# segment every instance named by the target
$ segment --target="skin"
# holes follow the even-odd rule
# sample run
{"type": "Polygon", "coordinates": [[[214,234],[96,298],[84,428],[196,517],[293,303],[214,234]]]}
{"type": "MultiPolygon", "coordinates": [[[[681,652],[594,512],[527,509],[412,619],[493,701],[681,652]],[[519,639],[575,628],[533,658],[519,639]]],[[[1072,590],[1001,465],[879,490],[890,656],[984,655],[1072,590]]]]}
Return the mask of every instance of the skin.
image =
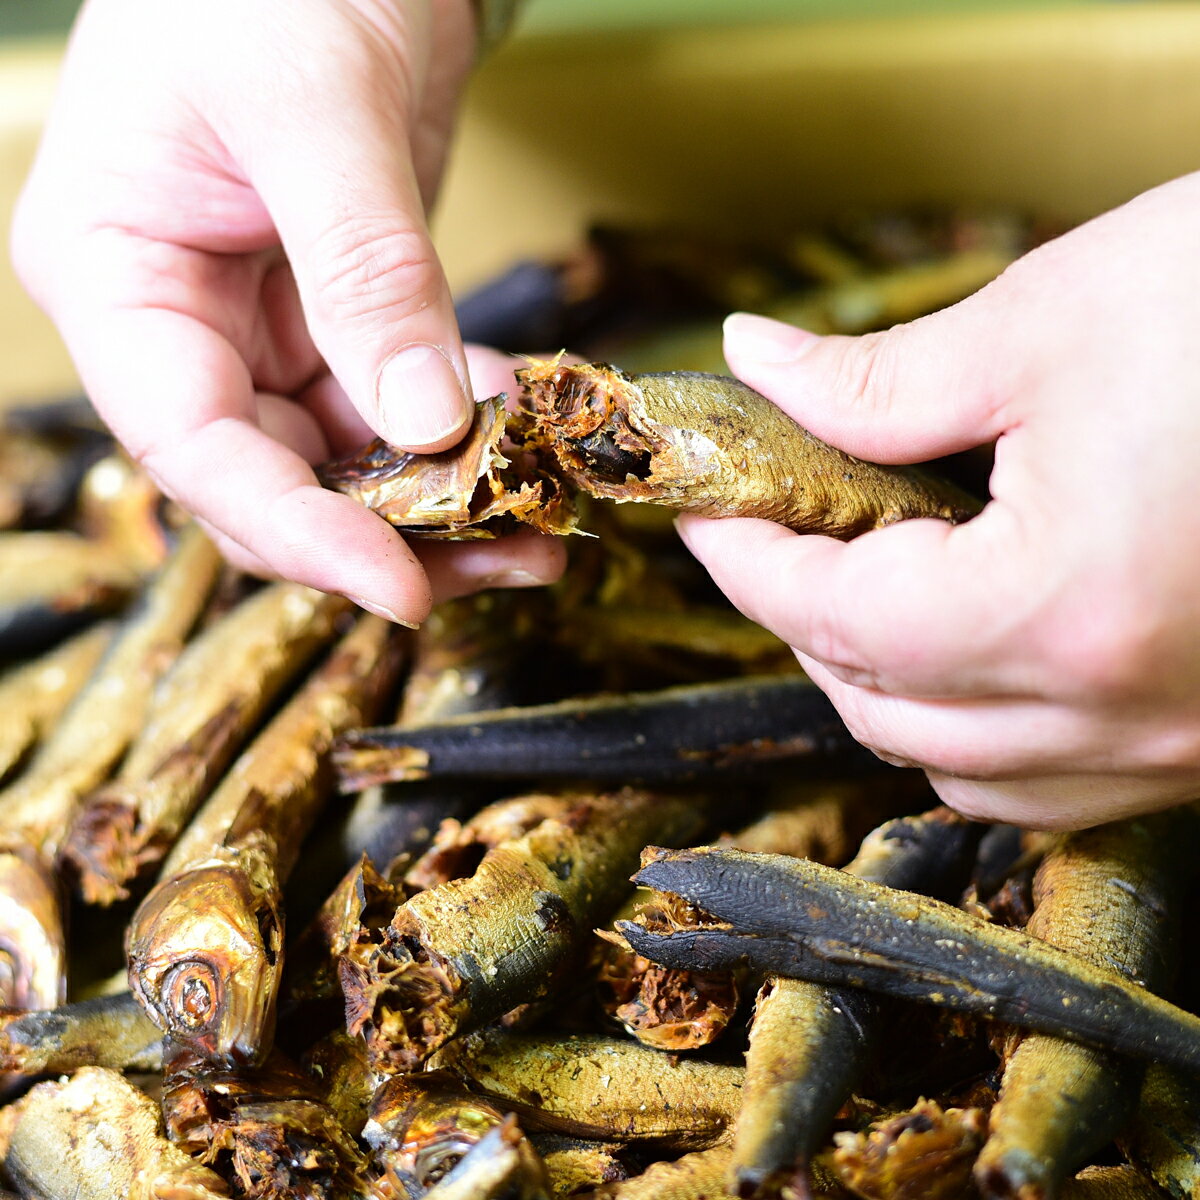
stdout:
{"type": "Polygon", "coordinates": [[[1189,548],[1200,538],[1193,451],[1200,433],[1200,298],[1193,284],[1200,252],[1199,173],[1164,185],[1030,253],[983,290],[951,308],[883,333],[854,338],[821,336],[740,313],[726,321],[726,356],[734,371],[820,437],[854,455],[887,463],[910,463],[997,441],[990,502],[979,517],[963,526],[916,520],[869,533],[850,543],[795,534],[765,521],[680,518],[682,537],[738,608],[788,642],[859,738],[887,760],[924,767],[942,800],[970,816],[1044,828],[1083,827],[1192,799],[1200,790],[1200,642],[1194,637],[1200,577],[1189,548]]]}
{"type": "Polygon", "coordinates": [[[425,223],[443,165],[457,99],[476,52],[470,0],[188,0],[165,6],[150,0],[88,0],[74,30],[52,115],[12,227],[13,260],[26,287],[58,325],[94,402],[119,438],[164,489],[205,522],[227,555],[242,567],[346,594],[381,615],[408,622],[422,621],[433,601],[486,586],[529,585],[553,579],[561,569],[563,548],[530,536],[487,547],[410,549],[385,523],[350,500],[318,488],[310,464],[347,452],[377,433],[409,450],[437,450],[454,444],[468,425],[471,381],[486,394],[513,388],[509,367],[495,355],[472,365],[455,326],[451,298],[425,223]]]}

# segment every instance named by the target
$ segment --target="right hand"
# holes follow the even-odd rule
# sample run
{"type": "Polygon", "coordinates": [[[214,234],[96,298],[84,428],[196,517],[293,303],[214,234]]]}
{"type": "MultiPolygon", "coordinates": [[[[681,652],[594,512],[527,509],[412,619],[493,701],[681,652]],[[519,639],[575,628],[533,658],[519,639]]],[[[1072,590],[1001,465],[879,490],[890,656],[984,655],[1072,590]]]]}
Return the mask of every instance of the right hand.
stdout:
{"type": "Polygon", "coordinates": [[[120,440],[170,494],[202,521],[237,565],[344,594],[393,619],[420,621],[434,599],[491,584],[545,582],[561,570],[562,549],[537,536],[422,552],[421,561],[386,523],[345,497],[318,488],[310,464],[350,450],[376,433],[406,450],[433,451],[454,445],[469,423],[471,384],[448,289],[424,219],[438,185],[458,96],[474,55],[474,21],[466,0],[89,0],[73,33],[54,110],[13,226],[13,258],[27,287],[59,327],[93,401],[120,440]]]}

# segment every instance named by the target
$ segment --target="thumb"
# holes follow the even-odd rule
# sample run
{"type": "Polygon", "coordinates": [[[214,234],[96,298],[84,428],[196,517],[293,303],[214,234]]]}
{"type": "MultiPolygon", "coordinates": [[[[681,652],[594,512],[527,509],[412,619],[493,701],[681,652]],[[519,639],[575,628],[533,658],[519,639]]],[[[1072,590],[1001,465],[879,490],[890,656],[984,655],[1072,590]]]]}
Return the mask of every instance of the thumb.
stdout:
{"type": "Polygon", "coordinates": [[[355,81],[342,84],[341,94],[322,103],[318,92],[283,129],[277,123],[255,148],[247,172],[273,220],[294,273],[312,340],[356,409],[375,432],[402,448],[420,451],[442,450],[454,444],[468,426],[473,408],[468,372],[449,290],[429,234],[403,111],[397,97],[367,93],[355,81]]]}
{"type": "Polygon", "coordinates": [[[762,393],[817,436],[858,457],[886,463],[919,462],[993,441],[1004,429],[1007,363],[987,312],[988,303],[981,292],[954,307],[888,331],[856,337],[816,335],[771,319],[744,313],[731,314],[725,321],[725,357],[737,376],[762,393]]]}

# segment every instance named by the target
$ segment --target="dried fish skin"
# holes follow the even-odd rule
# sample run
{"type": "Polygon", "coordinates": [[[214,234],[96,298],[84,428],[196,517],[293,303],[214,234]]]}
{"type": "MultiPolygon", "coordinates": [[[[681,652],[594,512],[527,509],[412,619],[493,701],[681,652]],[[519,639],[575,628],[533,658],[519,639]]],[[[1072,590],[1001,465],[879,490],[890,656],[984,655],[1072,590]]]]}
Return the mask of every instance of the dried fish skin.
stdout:
{"type": "Polygon", "coordinates": [[[52,645],[102,613],[114,611],[139,584],[140,573],[107,544],[64,531],[0,533],[0,657],[22,657],[52,645]]]}
{"type": "Polygon", "coordinates": [[[88,1066],[104,1067],[119,1071],[159,1071],[162,1067],[162,1032],[150,1021],[129,992],[86,1000],[49,1010],[27,1011],[18,1009],[0,1010],[0,1072],[18,1072],[29,1075],[45,1072],[66,1073],[88,1066]]]}
{"type": "MultiPolygon", "coordinates": [[[[785,1184],[796,1188],[809,1177],[812,1161],[837,1113],[862,1075],[884,1031],[887,1010],[878,999],[855,989],[775,977],[767,980],[757,998],[746,1061],[746,1093],[735,1135],[731,1181],[738,1196],[776,1195],[785,1184]]],[[[942,894],[958,891],[967,875],[982,829],[940,806],[918,816],[889,820],[868,834],[845,871],[880,884],[942,894]]]]}
{"type": "Polygon", "coordinates": [[[796,530],[847,539],[906,518],[932,517],[957,523],[971,517],[979,506],[963,493],[909,468],[882,467],[857,460],[821,442],[753,389],[730,377],[685,373],[630,375],[603,362],[575,366],[550,361],[516,372],[529,427],[524,440],[553,455],[558,469],[570,484],[590,495],[614,500],[656,503],[713,517],[760,517],[796,530]]]}
{"type": "Polygon", "coordinates": [[[260,1063],[271,1047],[282,964],[283,918],[273,872],[260,847],[245,847],[240,850],[219,852],[208,862],[156,888],[139,909],[126,937],[130,987],[149,1017],[176,1042],[217,1063],[260,1063]]]}
{"type": "Polygon", "coordinates": [[[696,833],[703,818],[694,799],[628,790],[607,795],[581,796],[562,817],[545,819],[521,838],[499,844],[485,855],[474,875],[417,894],[400,907],[379,940],[352,945],[341,963],[348,1029],[365,1035],[375,1068],[389,1073],[412,1070],[448,1040],[497,1018],[514,1006],[547,996],[566,976],[587,945],[592,927],[614,908],[626,890],[628,865],[651,834],[684,840],[696,833]]]}
{"type": "Polygon", "coordinates": [[[1162,1200],[1163,1192],[1133,1166],[1124,1165],[1111,1167],[1095,1166],[1086,1168],[1072,1179],[1065,1182],[1059,1194],[1059,1200],[1162,1200]]]}
{"type": "Polygon", "coordinates": [[[678,784],[682,782],[757,776],[784,768],[822,773],[879,773],[892,770],[854,740],[826,696],[804,677],[751,677],[616,696],[609,695],[480,713],[422,726],[367,729],[341,738],[333,753],[342,791],[355,791],[374,783],[434,778],[555,779],[678,784]]]}
{"type": "Polygon", "coordinates": [[[155,580],[151,581],[136,606],[124,617],[104,658],[23,773],[0,794],[0,845],[27,848],[50,860],[56,855],[81,798],[105,779],[144,722],[153,689],[180,651],[216,579],[221,561],[218,552],[196,526],[184,531],[176,549],[155,580]]]}
{"type": "Polygon", "coordinates": [[[491,538],[522,523],[546,533],[570,533],[575,527],[574,509],[555,479],[520,459],[511,462],[501,448],[506,422],[503,394],[478,401],[470,430],[458,446],[438,454],[417,455],[399,451],[377,438],[350,457],[318,467],[318,478],[324,486],[350,496],[409,536],[432,538],[491,538]]]}
{"type": "MultiPolygon", "coordinates": [[[[1174,976],[1178,928],[1176,918],[1191,872],[1196,816],[1192,810],[1181,809],[1077,832],[1056,838],[1034,878],[1035,909],[1026,930],[1102,966],[1114,967],[1138,985],[1160,993],[1174,976]]],[[[1009,1054],[998,1101],[990,1112],[989,1136],[976,1165],[976,1184],[986,1197],[1019,1197],[1024,1200],[1054,1195],[1063,1181],[1113,1139],[1132,1115],[1141,1076],[1140,1066],[1113,1054],[1035,1034],[1024,1037],[1009,1054]]]]}
{"type": "Polygon", "coordinates": [[[5,715],[0,727],[0,782],[10,775],[33,746],[51,729],[89,677],[113,637],[112,623],[102,623],[84,631],[37,658],[10,669],[0,679],[0,711],[5,715]]]}
{"type": "Polygon", "coordinates": [[[748,961],[760,969],[835,985],[850,985],[992,1018],[1193,1071],[1200,1071],[1200,1019],[1132,984],[1116,970],[1099,968],[1066,951],[1016,930],[995,926],[928,897],[888,889],[811,862],[722,850],[651,851],[635,883],[678,895],[714,916],[712,924],[658,936],[627,922],[619,928],[635,950],[665,964],[715,969],[748,961]]]}
{"type": "Polygon", "coordinates": [[[128,881],[160,862],[196,807],[239,749],[271,702],[334,636],[337,619],[349,611],[350,602],[295,584],[278,583],[261,590],[192,641],[158,688],[147,723],[125,759],[117,779],[93,792],[73,823],[61,856],[77,875],[80,892],[88,903],[110,903],[127,895],[128,881]]]}
{"type": "Polygon", "coordinates": [[[309,1077],[280,1055],[275,1055],[260,1069],[218,1070],[184,1052],[170,1062],[165,1078],[162,1106],[169,1136],[178,1147],[209,1165],[230,1184],[232,1192],[249,1200],[335,1200],[362,1195],[366,1160],[355,1142],[338,1121],[309,1077]]]}
{"type": "Polygon", "coordinates": [[[580,1139],[553,1134],[532,1135],[531,1139],[544,1164],[552,1195],[563,1198],[588,1193],[601,1185],[620,1182],[630,1177],[631,1170],[624,1156],[624,1146],[619,1143],[580,1139]]]}
{"type": "Polygon", "coordinates": [[[671,1150],[703,1149],[726,1138],[740,1105],[744,1074],[740,1067],[666,1055],[632,1041],[592,1035],[558,1037],[486,1031],[463,1038],[444,1047],[430,1063],[432,1069],[445,1068],[460,1076],[471,1087],[515,1112],[529,1131],[548,1131],[582,1138],[617,1141],[632,1145],[649,1143],[671,1150]]]}
{"type": "Polygon", "coordinates": [[[26,1194],[53,1200],[165,1200],[212,1200],[230,1195],[221,1178],[172,1144],[162,1135],[162,1124],[157,1105],[116,1072],[96,1067],[83,1067],[66,1082],[38,1083],[25,1102],[5,1163],[6,1172],[26,1194]]]}
{"type": "Polygon", "coordinates": [[[453,1175],[478,1146],[483,1148],[469,1170],[480,1170],[479,1160],[488,1158],[495,1148],[488,1138],[492,1132],[506,1125],[505,1146],[511,1148],[512,1165],[504,1170],[506,1184],[519,1196],[545,1196],[548,1192],[546,1173],[540,1158],[510,1116],[484,1098],[470,1094],[456,1077],[442,1071],[392,1078],[377,1091],[362,1136],[372,1150],[372,1165],[380,1177],[375,1189],[383,1195],[421,1196],[453,1175]]]}
{"type": "Polygon", "coordinates": [[[922,1099],[908,1112],[873,1123],[866,1135],[847,1132],[835,1134],[836,1149],[832,1157],[832,1167],[850,1190],[868,1200],[955,1200],[971,1193],[971,1170],[986,1130],[986,1116],[979,1108],[944,1109],[936,1102],[922,1099]]]}
{"type": "Polygon", "coordinates": [[[1117,1140],[1126,1155],[1172,1197],[1189,1197],[1200,1195],[1200,1085],[1195,1080],[1152,1063],[1147,1069],[1136,1112],[1130,1124],[1117,1140]]]}

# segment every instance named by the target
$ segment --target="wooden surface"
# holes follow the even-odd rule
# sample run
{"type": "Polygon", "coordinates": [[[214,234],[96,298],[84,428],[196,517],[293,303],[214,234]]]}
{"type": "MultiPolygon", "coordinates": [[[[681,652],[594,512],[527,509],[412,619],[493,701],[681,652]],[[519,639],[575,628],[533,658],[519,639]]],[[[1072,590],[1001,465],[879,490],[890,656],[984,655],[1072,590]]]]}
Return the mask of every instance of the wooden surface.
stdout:
{"type": "MultiPolygon", "coordinates": [[[[1093,215],[1156,183],[1200,167],[1200,4],[1066,5],[1051,11],[963,14],[588,36],[524,37],[512,42],[485,64],[474,81],[435,228],[452,284],[461,290],[525,255],[551,254],[571,245],[591,220],[655,221],[770,232],[841,210],[927,202],[1014,207],[1071,219],[1093,215]]],[[[57,46],[0,46],[0,217],[6,222],[52,92],[57,46]]],[[[76,386],[68,359],[46,319],[21,295],[5,259],[0,262],[0,403],[28,395],[59,394],[76,386]]]]}

